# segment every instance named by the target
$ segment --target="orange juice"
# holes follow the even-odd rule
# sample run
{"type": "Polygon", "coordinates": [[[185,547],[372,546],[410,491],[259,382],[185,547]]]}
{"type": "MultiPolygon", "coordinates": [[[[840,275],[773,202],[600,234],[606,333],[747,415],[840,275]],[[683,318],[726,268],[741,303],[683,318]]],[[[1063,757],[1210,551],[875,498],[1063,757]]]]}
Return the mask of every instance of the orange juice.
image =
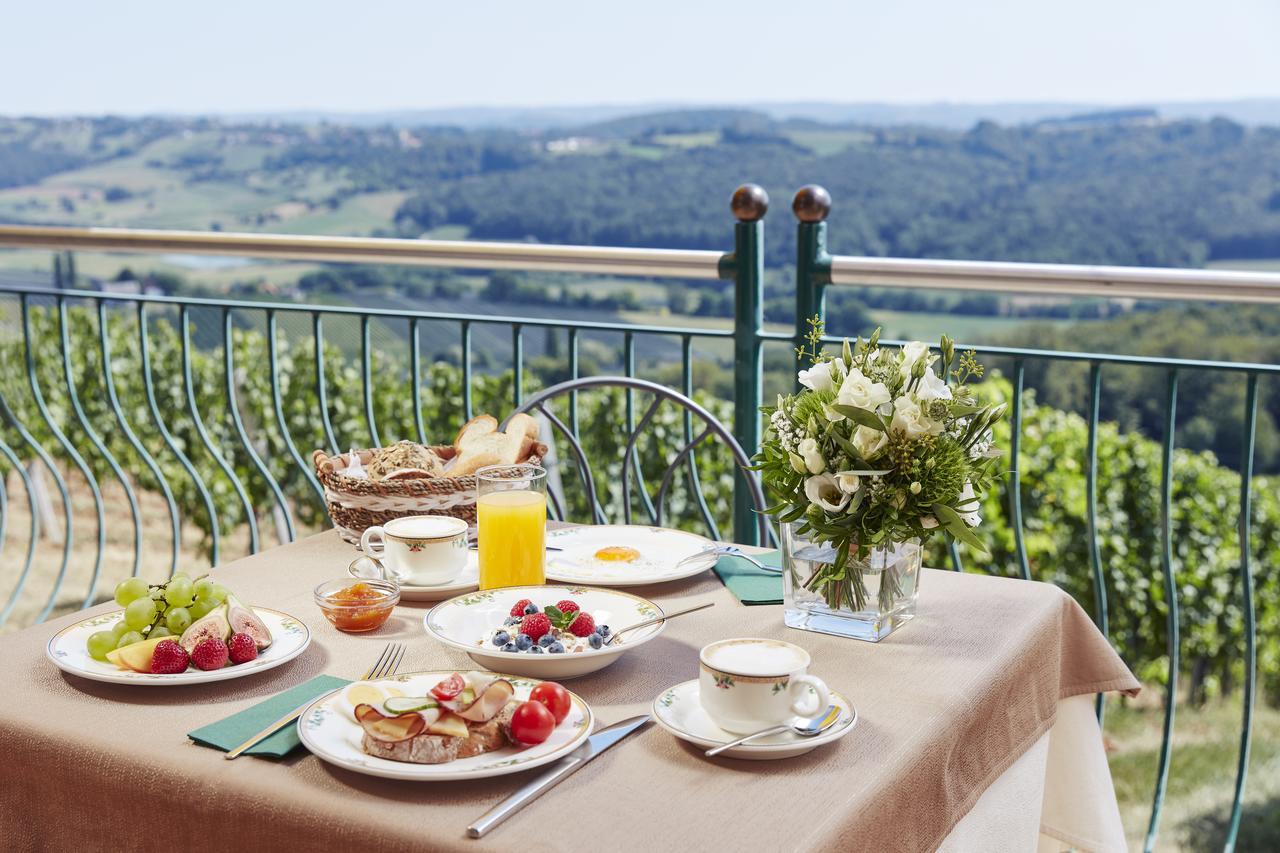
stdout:
{"type": "Polygon", "coordinates": [[[545,557],[546,499],[544,493],[528,490],[507,490],[480,495],[477,501],[479,552],[479,589],[524,585],[539,585],[545,583],[545,557]]]}

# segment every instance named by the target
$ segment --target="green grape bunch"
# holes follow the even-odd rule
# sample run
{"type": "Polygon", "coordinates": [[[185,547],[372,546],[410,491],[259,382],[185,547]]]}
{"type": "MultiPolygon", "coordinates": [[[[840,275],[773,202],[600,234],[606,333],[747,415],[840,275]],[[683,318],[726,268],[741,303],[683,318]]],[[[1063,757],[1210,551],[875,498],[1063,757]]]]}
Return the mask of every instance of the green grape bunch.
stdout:
{"type": "Polygon", "coordinates": [[[177,572],[163,584],[149,584],[139,577],[129,577],[117,584],[114,593],[114,601],[124,609],[123,617],[108,630],[98,631],[88,637],[86,643],[90,657],[104,662],[111,651],[151,638],[179,636],[196,620],[209,613],[223,602],[229,593],[226,587],[203,576],[193,579],[185,573],[177,572]]]}

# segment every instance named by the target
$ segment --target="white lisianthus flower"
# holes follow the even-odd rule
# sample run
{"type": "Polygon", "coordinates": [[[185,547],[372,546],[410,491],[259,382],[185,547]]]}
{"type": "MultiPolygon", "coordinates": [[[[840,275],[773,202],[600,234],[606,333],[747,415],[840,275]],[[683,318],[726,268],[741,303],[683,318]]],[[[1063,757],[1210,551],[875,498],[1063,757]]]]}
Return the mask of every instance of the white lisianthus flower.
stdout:
{"type": "Polygon", "coordinates": [[[840,472],[836,474],[838,486],[842,492],[850,495],[857,492],[861,484],[861,478],[856,473],[850,472],[840,472]]]}
{"type": "Polygon", "coordinates": [[[980,503],[973,489],[971,482],[966,480],[956,504],[959,516],[968,527],[978,527],[981,523],[981,517],[979,513],[980,503]]]}
{"type": "Polygon", "coordinates": [[[819,474],[826,470],[826,462],[815,439],[811,438],[805,438],[798,444],[797,451],[802,458],[808,473],[819,474]]]}
{"type": "Polygon", "coordinates": [[[915,390],[915,395],[918,401],[923,402],[935,400],[952,400],[952,391],[945,381],[936,375],[930,366],[925,372],[915,390]]]}
{"type": "Polygon", "coordinates": [[[806,495],[811,503],[830,513],[837,513],[842,511],[850,500],[850,495],[843,493],[839,488],[836,477],[831,474],[827,473],[813,476],[806,479],[804,488],[806,495]]]}
{"type": "Polygon", "coordinates": [[[801,385],[816,391],[826,391],[833,390],[837,385],[839,379],[843,374],[844,365],[842,360],[819,362],[804,370],[798,371],[798,379],[801,385]]]}
{"type": "Polygon", "coordinates": [[[884,432],[864,425],[859,425],[852,436],[852,444],[862,459],[869,461],[885,447],[888,439],[884,432]]]}
{"type": "Polygon", "coordinates": [[[929,354],[929,348],[928,344],[918,341],[907,343],[903,348],[903,360],[899,367],[900,372],[903,377],[909,379],[916,362],[923,358],[927,358],[929,354]]]}
{"type": "Polygon", "coordinates": [[[909,490],[912,495],[918,495],[922,490],[922,484],[918,481],[914,481],[909,485],[909,490]]]}
{"type": "Polygon", "coordinates": [[[934,515],[925,515],[920,518],[921,526],[925,529],[933,529],[939,527],[939,521],[934,515]]]}
{"type": "Polygon", "coordinates": [[[873,382],[857,368],[852,368],[844,378],[837,393],[836,402],[842,405],[848,405],[874,412],[890,403],[892,396],[884,383],[873,382]]]}
{"type": "Polygon", "coordinates": [[[932,420],[911,396],[903,396],[894,401],[894,413],[891,425],[892,429],[902,431],[907,438],[915,438],[925,435],[937,435],[942,432],[943,424],[932,420]]]}

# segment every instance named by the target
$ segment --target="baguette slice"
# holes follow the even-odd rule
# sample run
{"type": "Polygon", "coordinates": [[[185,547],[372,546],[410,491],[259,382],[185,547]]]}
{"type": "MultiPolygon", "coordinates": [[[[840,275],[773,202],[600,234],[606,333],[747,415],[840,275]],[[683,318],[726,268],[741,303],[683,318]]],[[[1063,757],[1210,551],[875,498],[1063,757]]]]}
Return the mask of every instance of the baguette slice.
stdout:
{"type": "Polygon", "coordinates": [[[453,443],[455,448],[460,452],[474,441],[481,437],[497,432],[498,423],[495,418],[487,414],[483,414],[475,417],[462,426],[453,443]]]}

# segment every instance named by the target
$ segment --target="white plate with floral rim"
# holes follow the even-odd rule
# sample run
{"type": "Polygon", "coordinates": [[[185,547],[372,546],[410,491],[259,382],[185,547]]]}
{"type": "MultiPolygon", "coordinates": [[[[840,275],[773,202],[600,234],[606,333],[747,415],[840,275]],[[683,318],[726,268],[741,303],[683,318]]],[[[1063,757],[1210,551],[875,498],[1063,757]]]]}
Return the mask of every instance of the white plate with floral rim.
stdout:
{"type": "Polygon", "coordinates": [[[679,580],[705,572],[715,564],[715,557],[699,560],[689,559],[715,546],[713,541],[697,534],[666,528],[636,525],[598,525],[561,528],[546,531],[547,543],[563,550],[547,553],[546,578],[562,583],[620,587],[644,585],[679,580]]]}
{"type": "MultiPolygon", "coordinates": [[[[297,723],[300,738],[306,748],[323,761],[359,773],[387,778],[414,781],[444,781],[477,779],[516,773],[554,761],[578,748],[591,733],[594,719],[591,709],[582,698],[570,691],[571,710],[543,744],[521,748],[510,746],[479,755],[434,765],[400,762],[368,755],[361,748],[363,729],[343,706],[341,695],[349,686],[322,695],[303,711],[297,723]]],[[[393,686],[405,695],[427,695],[431,688],[452,674],[451,669],[401,675],[371,683],[382,686],[393,686]]],[[[539,680],[504,675],[515,687],[514,699],[526,700],[539,680]]],[[[492,677],[495,673],[462,673],[492,677]]]]}
{"type": "MultiPolygon", "coordinates": [[[[474,551],[469,551],[467,565],[459,576],[450,581],[437,585],[424,586],[420,585],[398,584],[402,601],[437,601],[478,589],[478,557],[474,551]]],[[[383,578],[382,565],[372,557],[362,554],[350,563],[348,571],[353,578],[383,578]]]]}
{"type": "Polygon", "coordinates": [[[468,653],[477,664],[493,671],[508,672],[530,677],[558,680],[582,676],[608,666],[624,653],[654,639],[665,627],[665,621],[627,633],[616,644],[561,653],[505,652],[492,645],[491,638],[495,630],[503,627],[514,605],[522,599],[529,599],[541,609],[569,598],[577,602],[581,610],[592,616],[596,626],[607,625],[615,631],[664,614],[658,605],[644,598],[620,591],[595,588],[545,585],[501,588],[462,595],[437,604],[424,617],[424,626],[428,634],[447,645],[468,653]]]}
{"type": "MultiPolygon", "coordinates": [[[[704,748],[711,748],[737,739],[743,735],[730,733],[720,728],[705,711],[699,699],[699,680],[693,679],[676,685],[666,690],[655,699],[652,708],[653,717],[660,726],[675,736],[704,748]]],[[[831,701],[840,708],[840,714],[835,724],[825,732],[812,738],[804,738],[791,732],[786,732],[761,738],[731,749],[717,756],[753,760],[766,760],[790,758],[806,753],[822,745],[838,740],[854,728],[857,721],[857,711],[844,696],[835,691],[830,691],[831,701]]]]}
{"type": "Polygon", "coordinates": [[[182,673],[172,674],[141,673],[117,668],[114,664],[96,660],[89,655],[86,645],[87,638],[96,631],[109,630],[123,615],[123,609],[86,619],[63,629],[50,639],[45,652],[53,663],[66,672],[91,680],[113,683],[152,686],[188,685],[238,678],[277,667],[299,656],[311,642],[311,634],[307,626],[293,616],[267,608],[253,607],[254,611],[271,632],[272,643],[253,660],[242,664],[226,666],[218,670],[204,671],[192,668],[182,673]]]}

